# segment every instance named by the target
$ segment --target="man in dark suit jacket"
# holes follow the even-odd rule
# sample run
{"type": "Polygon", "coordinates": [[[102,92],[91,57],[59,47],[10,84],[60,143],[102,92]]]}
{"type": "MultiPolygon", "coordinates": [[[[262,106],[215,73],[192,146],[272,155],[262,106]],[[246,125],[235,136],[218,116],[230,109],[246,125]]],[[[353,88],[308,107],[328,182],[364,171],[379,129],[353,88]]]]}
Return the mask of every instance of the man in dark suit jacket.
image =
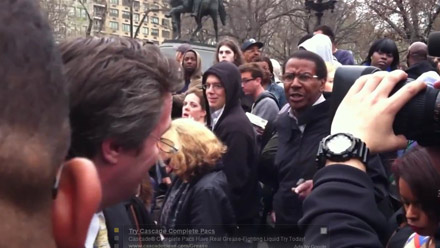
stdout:
{"type": "MultiPolygon", "coordinates": [[[[171,93],[182,88],[182,82],[176,61],[165,57],[155,45],[142,46],[135,40],[116,38],[93,38],[89,37],[72,40],[60,44],[65,73],[69,83],[70,105],[70,121],[72,129],[72,140],[68,156],[80,156],[88,158],[93,161],[96,166],[100,178],[103,195],[100,208],[104,213],[98,212],[94,217],[91,223],[85,247],[91,247],[98,242],[106,248],[113,237],[105,239],[106,223],[112,218],[108,213],[107,208],[126,200],[135,195],[139,185],[144,179],[149,178],[148,171],[155,163],[159,154],[157,146],[161,136],[170,126],[172,98],[171,93]]],[[[126,223],[130,222],[135,228],[140,229],[139,223],[126,220],[127,214],[122,211],[123,220],[117,225],[111,226],[122,231],[126,223]]]]}

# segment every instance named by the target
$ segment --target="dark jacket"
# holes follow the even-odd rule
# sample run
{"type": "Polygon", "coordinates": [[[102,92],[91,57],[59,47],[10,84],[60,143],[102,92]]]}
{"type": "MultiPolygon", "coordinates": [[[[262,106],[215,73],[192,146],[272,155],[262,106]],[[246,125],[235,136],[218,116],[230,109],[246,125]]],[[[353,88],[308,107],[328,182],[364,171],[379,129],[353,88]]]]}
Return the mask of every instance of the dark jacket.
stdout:
{"type": "Polygon", "coordinates": [[[276,154],[275,161],[277,175],[278,189],[274,196],[273,207],[276,214],[276,225],[296,225],[302,214],[302,201],[292,192],[291,188],[296,186],[298,180],[302,178],[305,180],[312,179],[317,169],[315,160],[320,140],[329,134],[330,130],[329,109],[329,102],[325,101],[321,103],[311,107],[301,114],[298,119],[298,124],[289,115],[288,111],[281,112],[276,121],[276,125],[278,132],[278,150],[276,154]],[[301,125],[306,124],[305,130],[302,134],[297,124],[301,125]]]}
{"type": "Polygon", "coordinates": [[[279,109],[280,108],[282,108],[287,102],[284,90],[283,88],[273,81],[271,79],[271,83],[269,85],[266,90],[269,92],[270,92],[276,97],[279,109]]]}
{"type": "Polygon", "coordinates": [[[303,201],[304,217],[300,220],[300,224],[305,226],[305,245],[309,245],[344,248],[345,247],[383,247],[384,239],[381,235],[385,233],[386,225],[386,220],[378,209],[375,200],[373,185],[367,174],[358,169],[344,165],[332,165],[323,168],[317,172],[314,178],[314,188],[310,195],[303,201]]]}
{"type": "Polygon", "coordinates": [[[422,74],[429,71],[436,71],[436,70],[429,61],[425,60],[427,61],[422,61],[412,65],[405,71],[408,75],[408,78],[416,79],[422,74]]]}
{"type": "MultiPolygon", "coordinates": [[[[171,192],[182,186],[188,186],[187,191],[182,195],[173,199],[171,205],[172,207],[169,213],[168,220],[176,214],[175,225],[170,227],[168,223],[160,223],[164,228],[178,230],[178,229],[187,230],[195,229],[200,231],[202,230],[215,230],[215,233],[209,233],[218,236],[231,235],[235,228],[235,218],[230,199],[230,193],[226,177],[220,167],[216,167],[216,169],[188,183],[184,183],[180,178],[176,178],[167,194],[164,203],[164,207],[170,199],[171,192]],[[180,207],[178,202],[181,202],[180,207]]],[[[201,236],[202,235],[192,235],[186,235],[189,237],[201,236]]],[[[191,243],[197,240],[185,240],[191,243]]],[[[179,241],[185,241],[183,238],[179,241]]],[[[186,242],[177,242],[181,244],[186,242]]]]}
{"type": "MultiPolygon", "coordinates": [[[[224,169],[231,191],[231,198],[238,223],[244,220],[248,220],[256,217],[259,211],[258,194],[257,167],[257,146],[253,127],[241,107],[239,99],[241,84],[241,75],[238,69],[234,64],[227,62],[220,62],[208,69],[203,76],[203,84],[205,84],[208,75],[214,75],[218,77],[223,84],[226,94],[225,106],[222,114],[215,126],[213,131],[216,135],[227,147],[227,151],[223,158],[224,169]]],[[[212,126],[210,115],[208,112],[208,125],[212,126]]]]}
{"type": "Polygon", "coordinates": [[[354,59],[352,54],[350,51],[346,50],[340,50],[338,49],[333,55],[335,56],[339,63],[340,63],[343,65],[355,65],[354,59]]]}
{"type": "Polygon", "coordinates": [[[139,245],[146,244],[155,245],[160,244],[160,238],[158,232],[157,233],[158,228],[151,217],[149,213],[140,199],[136,197],[132,197],[130,200],[122,202],[110,207],[105,208],[103,211],[105,217],[108,234],[108,239],[111,247],[119,246],[120,247],[129,247],[133,245],[139,245]]]}

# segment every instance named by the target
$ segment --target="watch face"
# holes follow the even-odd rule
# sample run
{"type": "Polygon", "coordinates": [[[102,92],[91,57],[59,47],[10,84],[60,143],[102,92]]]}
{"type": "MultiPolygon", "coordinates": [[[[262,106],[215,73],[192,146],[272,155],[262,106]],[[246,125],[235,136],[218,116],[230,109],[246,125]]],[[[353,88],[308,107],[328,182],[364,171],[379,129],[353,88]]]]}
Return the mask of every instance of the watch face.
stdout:
{"type": "Polygon", "coordinates": [[[339,135],[332,137],[332,139],[328,140],[327,145],[328,148],[332,153],[337,154],[341,154],[351,147],[352,145],[352,140],[348,137],[344,135],[339,135]]]}

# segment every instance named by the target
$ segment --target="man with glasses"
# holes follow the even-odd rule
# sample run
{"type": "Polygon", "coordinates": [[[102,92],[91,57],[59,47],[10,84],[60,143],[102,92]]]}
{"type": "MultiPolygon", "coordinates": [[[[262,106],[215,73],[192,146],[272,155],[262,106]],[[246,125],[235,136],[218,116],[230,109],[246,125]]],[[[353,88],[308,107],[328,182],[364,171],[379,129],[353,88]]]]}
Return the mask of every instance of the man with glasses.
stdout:
{"type": "Polygon", "coordinates": [[[278,132],[278,149],[275,156],[275,169],[272,177],[278,179],[275,185],[278,189],[274,195],[273,206],[275,214],[276,227],[280,235],[301,235],[297,224],[302,215],[302,199],[304,192],[292,192],[293,188],[297,187],[300,182],[305,180],[311,191],[311,180],[316,171],[315,158],[320,140],[329,134],[330,129],[328,112],[329,104],[322,95],[327,76],[326,65],[320,56],[309,51],[301,50],[293,54],[287,61],[283,69],[283,80],[286,97],[289,102],[280,112],[275,124],[278,132]]]}
{"type": "Polygon", "coordinates": [[[263,72],[261,67],[256,63],[248,63],[240,66],[239,69],[241,73],[242,82],[241,83],[242,88],[245,95],[249,95],[253,97],[254,102],[251,108],[251,113],[256,115],[266,120],[274,120],[277,115],[279,110],[276,98],[273,94],[265,90],[262,85],[263,72]]]}
{"type": "Polygon", "coordinates": [[[259,206],[258,199],[257,166],[256,168],[257,150],[255,136],[252,125],[240,105],[239,97],[240,93],[241,77],[240,72],[234,64],[227,62],[220,62],[207,70],[203,76],[203,86],[209,107],[208,124],[216,135],[227,147],[227,152],[223,157],[224,171],[228,180],[228,184],[231,190],[231,200],[237,221],[241,231],[248,231],[258,215],[259,206]]]}
{"type": "MultiPolygon", "coordinates": [[[[85,247],[107,247],[112,246],[127,247],[133,235],[129,228],[137,229],[142,222],[143,214],[147,215],[145,208],[137,208],[132,197],[136,195],[140,184],[149,177],[148,172],[158,159],[159,150],[157,146],[158,138],[170,127],[172,98],[171,93],[182,88],[181,78],[176,61],[165,57],[154,44],[143,46],[135,40],[114,37],[110,38],[87,37],[74,39],[60,44],[65,73],[69,83],[70,105],[70,121],[72,128],[72,139],[69,153],[69,157],[82,156],[92,160],[98,170],[103,193],[100,209],[104,210],[95,215],[90,225],[85,247]],[[145,212],[137,213],[132,209],[144,209],[145,212]]],[[[150,224],[147,219],[143,224],[150,224]]],[[[137,245],[139,242],[130,242],[137,245]]]]}
{"type": "MultiPolygon", "coordinates": [[[[260,49],[264,47],[264,43],[256,41],[256,40],[252,38],[247,40],[242,44],[241,49],[245,63],[257,62],[260,59],[261,53],[260,49]]],[[[252,97],[248,96],[246,96],[242,91],[240,97],[240,98],[242,106],[245,112],[249,112],[251,108],[252,102],[253,102],[252,97]]]]}
{"type": "MultiPolygon", "coordinates": [[[[261,67],[258,63],[247,63],[240,66],[239,69],[241,73],[242,80],[241,84],[244,94],[252,97],[253,101],[251,108],[251,114],[256,115],[251,117],[251,121],[257,116],[267,121],[272,122],[276,117],[279,111],[277,100],[275,96],[272,93],[265,90],[262,85],[263,71],[261,67]]],[[[258,147],[262,147],[262,136],[264,132],[266,125],[262,123],[258,120],[252,121],[257,134],[257,139],[258,147]]]]}

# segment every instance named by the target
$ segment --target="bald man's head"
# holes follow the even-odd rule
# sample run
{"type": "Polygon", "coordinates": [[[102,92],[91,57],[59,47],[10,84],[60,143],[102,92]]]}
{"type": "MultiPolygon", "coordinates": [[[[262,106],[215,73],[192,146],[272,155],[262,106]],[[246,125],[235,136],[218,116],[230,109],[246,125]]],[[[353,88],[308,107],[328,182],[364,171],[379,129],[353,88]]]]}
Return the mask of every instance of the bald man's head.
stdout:
{"type": "Polygon", "coordinates": [[[428,48],[426,44],[422,42],[415,42],[411,44],[408,50],[407,60],[408,64],[408,66],[412,66],[414,64],[422,61],[427,60],[428,50],[428,48]]]}

